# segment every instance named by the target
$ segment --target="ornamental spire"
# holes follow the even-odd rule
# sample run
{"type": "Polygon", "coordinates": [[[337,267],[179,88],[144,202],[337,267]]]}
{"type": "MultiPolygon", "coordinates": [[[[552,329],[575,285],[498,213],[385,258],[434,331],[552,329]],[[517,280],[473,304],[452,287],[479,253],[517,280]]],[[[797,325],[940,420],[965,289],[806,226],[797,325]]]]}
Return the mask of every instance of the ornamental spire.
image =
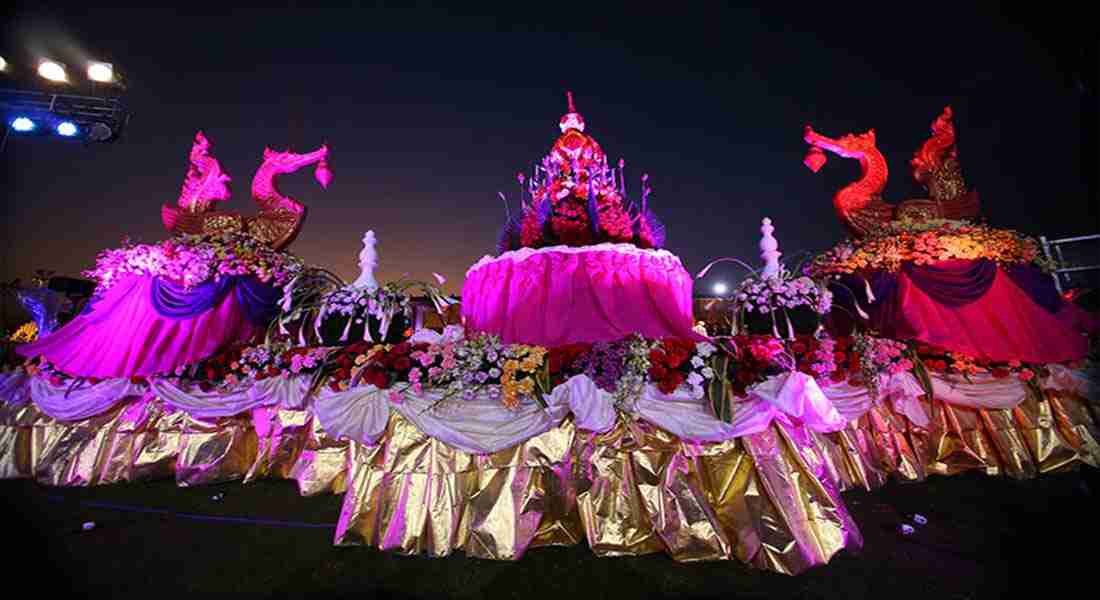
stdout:
{"type": "Polygon", "coordinates": [[[567,91],[568,112],[560,120],[559,125],[561,132],[564,133],[571,129],[583,132],[585,128],[585,124],[582,116],[576,112],[573,97],[571,91],[567,91]]]}

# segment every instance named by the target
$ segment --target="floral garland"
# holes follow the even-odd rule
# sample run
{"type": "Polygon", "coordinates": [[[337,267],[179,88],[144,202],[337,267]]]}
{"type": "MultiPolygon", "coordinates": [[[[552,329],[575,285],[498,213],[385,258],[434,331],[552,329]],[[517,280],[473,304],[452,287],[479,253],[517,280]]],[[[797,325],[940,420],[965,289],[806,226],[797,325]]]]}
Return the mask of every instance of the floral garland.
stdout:
{"type": "Polygon", "coordinates": [[[924,367],[930,371],[950,376],[960,376],[966,379],[976,375],[987,375],[997,379],[1015,377],[1022,382],[1027,383],[1047,374],[1043,366],[1015,360],[1005,361],[995,361],[982,357],[976,357],[919,342],[911,342],[910,346],[924,367]]]}
{"type": "Polygon", "coordinates": [[[287,377],[318,373],[325,364],[333,348],[321,347],[293,347],[287,339],[281,339],[273,342],[259,345],[238,345],[192,365],[178,367],[173,373],[162,375],[177,378],[185,382],[199,385],[205,391],[223,384],[235,385],[245,380],[259,381],[276,377],[287,377]]]}
{"type": "Polygon", "coordinates": [[[250,236],[238,233],[225,233],[209,235],[180,235],[155,244],[135,244],[126,239],[120,248],[106,250],[97,255],[95,268],[83,272],[84,276],[96,279],[100,293],[127,275],[145,275],[163,277],[183,285],[188,289],[211,280],[215,281],[225,276],[240,275],[251,275],[265,283],[282,286],[298,274],[303,268],[302,260],[289,253],[274,250],[250,236]]]}
{"type": "Polygon", "coordinates": [[[933,222],[928,228],[902,224],[861,239],[848,239],[816,257],[806,270],[811,277],[875,271],[896,272],[906,262],[922,265],[953,259],[987,259],[1006,264],[1033,263],[1045,269],[1051,268],[1035,240],[1014,231],[955,221],[940,221],[933,222]]]}

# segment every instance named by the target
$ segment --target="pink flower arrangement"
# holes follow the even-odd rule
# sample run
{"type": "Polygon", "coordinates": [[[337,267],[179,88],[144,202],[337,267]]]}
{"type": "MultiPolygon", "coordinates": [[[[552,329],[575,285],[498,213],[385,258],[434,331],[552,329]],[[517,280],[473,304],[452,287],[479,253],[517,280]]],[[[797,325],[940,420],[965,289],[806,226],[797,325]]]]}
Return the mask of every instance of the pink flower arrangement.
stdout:
{"type": "Polygon", "coordinates": [[[97,280],[100,291],[108,289],[124,276],[143,275],[165,277],[188,288],[226,276],[251,275],[263,282],[283,286],[303,269],[303,261],[288,253],[274,250],[251,237],[239,233],[211,236],[179,236],[154,244],[134,244],[126,240],[121,248],[106,250],[97,256],[95,268],[82,273],[97,280]]]}

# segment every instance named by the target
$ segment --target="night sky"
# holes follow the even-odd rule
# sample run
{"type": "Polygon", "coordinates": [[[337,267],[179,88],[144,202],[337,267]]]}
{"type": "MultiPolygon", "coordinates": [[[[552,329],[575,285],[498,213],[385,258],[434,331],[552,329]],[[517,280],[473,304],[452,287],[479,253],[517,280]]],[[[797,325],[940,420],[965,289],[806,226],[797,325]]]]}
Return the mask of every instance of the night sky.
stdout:
{"type": "MultiPolygon", "coordinates": [[[[1002,14],[1000,10],[894,3],[861,15],[853,5],[822,1],[809,10],[683,10],[680,3],[664,3],[658,10],[583,8],[581,3],[528,3],[530,14],[461,15],[433,9],[172,10],[166,9],[17,9],[3,25],[3,54],[10,63],[46,50],[74,65],[77,57],[110,59],[126,75],[133,118],[121,141],[87,147],[50,140],[10,139],[3,155],[3,278],[28,277],[38,267],[73,275],[93,265],[96,253],[128,236],[145,242],[164,239],[159,205],[176,201],[194,133],[203,129],[234,183],[229,209],[254,213],[249,186],[265,145],[308,151],[328,141],[335,180],[325,192],[312,179],[312,168],[281,180],[282,189],[310,207],[309,217],[292,251],[353,280],[363,231],[374,228],[379,240],[380,280],[441,272],[457,293],[468,266],[493,249],[505,213],[497,191],[518,202],[515,175],[543,157],[556,137],[567,88],[610,161],[626,160],[628,190],[637,194],[641,174],[650,174],[651,205],[668,226],[668,246],[693,274],[716,256],[737,256],[756,263],[760,218],[773,217],[783,253],[824,250],[844,235],[830,202],[834,191],[858,175],[858,163],[833,156],[816,176],[802,165],[804,124],[832,137],[873,128],[892,171],[885,198],[895,202],[920,193],[908,174],[908,158],[928,136],[930,123],[947,103],[953,106],[963,174],[979,190],[989,223],[1037,235],[1078,235],[1100,231],[1096,197],[1095,113],[1096,39],[1080,15],[1002,14]]],[[[707,282],[735,277],[732,269],[715,269],[707,282]]]]}

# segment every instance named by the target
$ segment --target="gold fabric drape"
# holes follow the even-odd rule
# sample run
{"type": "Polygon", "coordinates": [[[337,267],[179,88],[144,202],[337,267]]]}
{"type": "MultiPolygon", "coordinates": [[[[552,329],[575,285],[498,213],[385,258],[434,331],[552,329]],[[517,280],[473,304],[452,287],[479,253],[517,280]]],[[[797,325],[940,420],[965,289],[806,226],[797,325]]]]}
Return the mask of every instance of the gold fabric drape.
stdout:
{"type": "Polygon", "coordinates": [[[264,409],[230,418],[196,419],[156,401],[139,400],[82,422],[58,422],[29,405],[14,407],[0,402],[0,478],[32,478],[46,485],[81,486],[172,477],[182,486],[273,477],[295,480],[302,495],[346,492],[335,540],[337,545],[365,545],[396,553],[442,556],[458,550],[477,557],[514,560],[533,547],[587,543],[599,557],[664,552],[681,561],[736,559],[765,569],[792,574],[828,561],[841,548],[857,548],[862,540],[838,493],[849,488],[877,489],[891,478],[909,481],[975,470],[1022,479],[1084,465],[1100,466],[1100,432],[1084,397],[1048,390],[1010,410],[980,410],[923,401],[931,423],[920,428],[885,405],[880,404],[839,432],[823,433],[777,422],[761,433],[721,443],[689,443],[645,422],[623,418],[604,435],[577,430],[570,421],[514,447],[487,455],[470,455],[433,440],[395,412],[379,445],[369,446],[330,439],[310,411],[264,409]]]}
{"type": "Polygon", "coordinates": [[[47,486],[85,486],[173,477],[181,487],[240,480],[250,481],[263,477],[278,477],[296,480],[301,494],[343,493],[347,442],[337,442],[324,434],[315,416],[306,411],[270,411],[277,426],[258,437],[250,414],[214,419],[199,419],[155,401],[142,400],[119,406],[96,417],[76,422],[58,422],[28,404],[17,408],[0,402],[0,478],[32,478],[47,486]]]}

